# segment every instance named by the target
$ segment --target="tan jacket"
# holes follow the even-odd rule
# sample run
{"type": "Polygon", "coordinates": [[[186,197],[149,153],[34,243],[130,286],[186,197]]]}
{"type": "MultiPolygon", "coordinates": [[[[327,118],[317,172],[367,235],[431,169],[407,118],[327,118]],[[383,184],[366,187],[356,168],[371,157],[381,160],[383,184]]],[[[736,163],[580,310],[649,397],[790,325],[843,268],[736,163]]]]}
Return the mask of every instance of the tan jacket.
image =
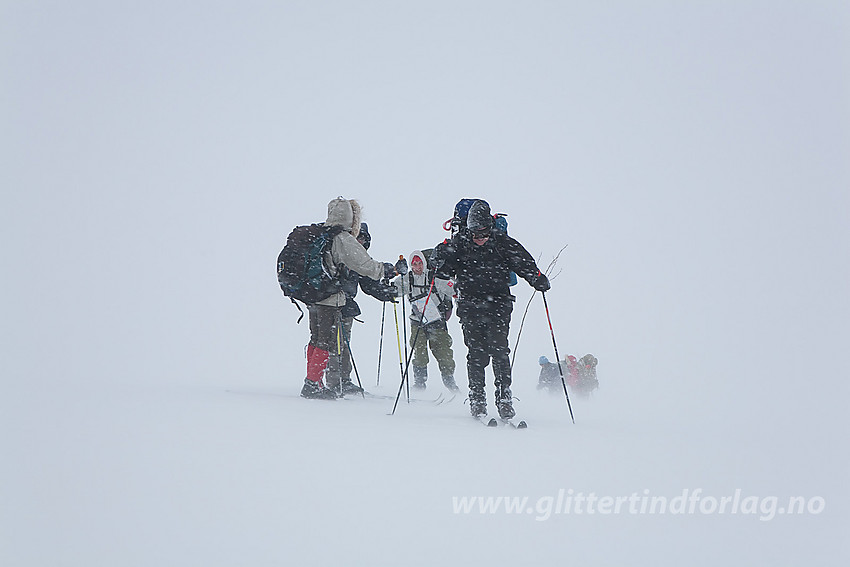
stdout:
{"type": "MultiPolygon", "coordinates": [[[[361,275],[378,281],[384,277],[384,264],[371,258],[365,249],[356,239],[360,229],[361,219],[361,211],[359,203],[354,200],[347,200],[339,196],[328,204],[328,214],[325,226],[340,226],[344,229],[335,237],[332,244],[326,252],[323,261],[325,268],[331,276],[336,276],[339,270],[339,266],[343,265],[361,275]]],[[[346,302],[346,297],[344,292],[341,291],[315,304],[342,307],[346,302]]]]}

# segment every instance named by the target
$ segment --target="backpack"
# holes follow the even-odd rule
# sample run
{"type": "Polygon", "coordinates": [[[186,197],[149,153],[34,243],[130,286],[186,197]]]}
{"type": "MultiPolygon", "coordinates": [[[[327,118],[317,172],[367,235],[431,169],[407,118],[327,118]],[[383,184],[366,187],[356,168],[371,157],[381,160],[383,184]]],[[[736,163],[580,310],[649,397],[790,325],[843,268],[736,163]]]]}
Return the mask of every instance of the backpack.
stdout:
{"type": "Polygon", "coordinates": [[[450,230],[453,235],[461,231],[466,229],[466,223],[469,211],[469,210],[474,202],[480,199],[470,199],[467,198],[459,200],[455,207],[453,217],[444,223],[443,228],[448,231],[450,230]]]}
{"type": "Polygon", "coordinates": [[[599,385],[596,368],[599,360],[591,354],[587,354],[579,360],[578,363],[579,377],[580,383],[589,393],[599,388],[599,385]]]}
{"type": "MultiPolygon", "coordinates": [[[[462,230],[466,230],[466,224],[469,211],[472,205],[477,199],[461,199],[455,206],[453,218],[444,223],[443,228],[452,231],[453,236],[462,230]]],[[[508,223],[506,217],[507,213],[497,213],[494,215],[494,229],[508,235],[508,223]]],[[[517,276],[514,272],[510,272],[510,277],[509,286],[515,286],[518,282],[517,276]]],[[[483,202],[489,207],[489,203],[482,199],[483,202]]]]}
{"type": "MultiPolygon", "coordinates": [[[[499,231],[507,235],[508,233],[508,224],[506,218],[507,214],[503,213],[497,213],[494,217],[494,227],[499,231]]],[[[518,281],[516,273],[510,271],[510,277],[509,286],[513,286],[517,285],[518,281]]]]}
{"type": "Polygon", "coordinates": [[[335,237],[343,228],[339,226],[325,227],[323,223],[300,226],[293,229],[288,236],[286,244],[279,255],[277,265],[278,281],[283,293],[293,301],[298,300],[306,304],[312,304],[328,298],[341,290],[341,284],[338,277],[331,276],[326,270],[323,263],[324,253],[335,237]]]}

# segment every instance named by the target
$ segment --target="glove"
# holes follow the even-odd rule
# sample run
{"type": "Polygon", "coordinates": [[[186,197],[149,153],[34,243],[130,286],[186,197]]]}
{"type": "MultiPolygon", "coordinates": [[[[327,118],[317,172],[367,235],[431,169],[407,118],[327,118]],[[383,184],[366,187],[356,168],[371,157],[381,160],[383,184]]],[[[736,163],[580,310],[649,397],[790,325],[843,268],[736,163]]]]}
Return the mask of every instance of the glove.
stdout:
{"type": "Polygon", "coordinates": [[[548,279],[545,275],[541,273],[537,277],[533,282],[532,286],[535,290],[543,292],[547,291],[552,287],[548,279]]]}
{"type": "Polygon", "coordinates": [[[397,273],[395,266],[391,263],[385,262],[384,265],[384,280],[388,280],[395,276],[397,273]]]}
{"type": "Polygon", "coordinates": [[[401,275],[405,275],[408,271],[408,264],[406,260],[403,256],[400,256],[398,261],[396,262],[395,267],[396,272],[401,275]]]}
{"type": "Polygon", "coordinates": [[[396,293],[396,288],[393,286],[386,286],[381,292],[377,298],[382,302],[390,302],[395,303],[396,293]]]}
{"type": "Polygon", "coordinates": [[[445,321],[449,321],[452,315],[453,310],[450,306],[446,311],[444,315],[444,317],[445,321]]]}

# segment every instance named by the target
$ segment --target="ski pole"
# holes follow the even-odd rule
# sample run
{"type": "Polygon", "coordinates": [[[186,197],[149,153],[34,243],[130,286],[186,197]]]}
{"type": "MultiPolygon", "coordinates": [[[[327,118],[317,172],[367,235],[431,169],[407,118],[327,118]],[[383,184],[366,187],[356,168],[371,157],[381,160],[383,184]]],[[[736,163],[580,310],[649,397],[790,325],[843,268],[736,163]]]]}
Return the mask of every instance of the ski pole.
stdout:
{"type": "MultiPolygon", "coordinates": [[[[528,311],[533,298],[536,294],[537,290],[534,291],[526,306],[519,329],[516,342],[511,360],[511,370],[512,370],[520,338],[528,311]]],[[[548,278],[556,265],[562,252],[566,249],[568,245],[565,245],[552,260],[547,268],[545,273],[548,278]]]]}
{"type": "Polygon", "coordinates": [[[416,332],[413,338],[413,344],[411,348],[410,356],[408,357],[402,373],[402,380],[396,397],[391,415],[394,415],[402,390],[404,387],[405,383],[408,383],[408,393],[409,391],[409,385],[408,374],[409,366],[413,356],[420,332],[422,328],[426,309],[434,287],[434,279],[432,277],[429,290],[419,321],[416,332]]]}
{"type": "Polygon", "coordinates": [[[384,331],[384,325],[386,310],[386,302],[383,302],[382,316],[379,345],[379,352],[377,373],[377,377],[376,386],[379,386],[380,382],[381,363],[382,351],[382,346],[384,331]]]}
{"type": "MultiPolygon", "coordinates": [[[[335,368],[336,366],[336,374],[341,378],[342,360],[342,355],[340,335],[341,333],[342,321],[341,310],[337,314],[337,334],[337,350],[335,368]]],[[[339,395],[342,396],[343,390],[342,380],[340,379],[339,382],[339,395]]]]}
{"type": "Polygon", "coordinates": [[[518,347],[519,342],[529,308],[534,296],[536,295],[537,290],[534,291],[526,306],[521,322],[518,332],[516,341],[514,349],[512,355],[510,366],[511,371],[512,371],[518,347]]]}
{"type": "Polygon", "coordinates": [[[396,303],[393,303],[393,307],[397,338],[399,358],[400,372],[402,383],[404,382],[404,372],[402,354],[402,349],[400,340],[398,320],[396,303]]]}
{"type": "MultiPolygon", "coordinates": [[[[402,294],[401,298],[402,314],[402,322],[404,342],[404,358],[407,359],[408,353],[407,321],[405,299],[405,294],[402,294]]],[[[396,265],[396,270],[398,271],[402,278],[404,278],[409,270],[407,262],[403,255],[400,255],[396,265]]],[[[406,392],[409,401],[410,397],[409,383],[406,392]]]]}
{"type": "Polygon", "coordinates": [[[541,292],[543,297],[544,304],[551,335],[552,337],[556,360],[558,364],[558,368],[571,418],[573,425],[575,421],[564,377],[563,371],[561,365],[556,343],[555,336],[552,325],[547,301],[545,292],[541,292]]]}
{"type": "MultiPolygon", "coordinates": [[[[361,395],[365,400],[365,392],[362,386],[361,380],[356,365],[351,348],[349,337],[349,333],[345,332],[344,326],[342,332],[346,345],[348,351],[348,355],[350,360],[357,379],[358,386],[361,390],[361,395]]],[[[340,384],[342,388],[342,382],[340,379],[340,384]]]]}

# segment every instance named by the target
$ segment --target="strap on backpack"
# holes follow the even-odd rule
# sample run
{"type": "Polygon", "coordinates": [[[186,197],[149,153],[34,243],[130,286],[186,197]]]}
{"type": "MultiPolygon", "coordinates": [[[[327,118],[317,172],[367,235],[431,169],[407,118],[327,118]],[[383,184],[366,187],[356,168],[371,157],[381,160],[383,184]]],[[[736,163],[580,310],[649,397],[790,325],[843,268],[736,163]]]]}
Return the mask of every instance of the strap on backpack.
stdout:
{"type": "MultiPolygon", "coordinates": [[[[414,275],[412,272],[408,272],[409,278],[410,290],[408,294],[408,297],[411,303],[411,304],[415,301],[427,296],[428,295],[427,291],[430,286],[414,286],[414,275]],[[424,292],[414,297],[413,293],[414,287],[423,287],[425,291],[424,292]]],[[[426,275],[426,282],[430,281],[426,275]]]]}
{"type": "Polygon", "coordinates": [[[300,313],[300,315],[296,323],[296,324],[300,324],[300,323],[304,316],[304,313],[302,309],[298,303],[294,298],[290,297],[291,302],[296,306],[300,313]]]}

